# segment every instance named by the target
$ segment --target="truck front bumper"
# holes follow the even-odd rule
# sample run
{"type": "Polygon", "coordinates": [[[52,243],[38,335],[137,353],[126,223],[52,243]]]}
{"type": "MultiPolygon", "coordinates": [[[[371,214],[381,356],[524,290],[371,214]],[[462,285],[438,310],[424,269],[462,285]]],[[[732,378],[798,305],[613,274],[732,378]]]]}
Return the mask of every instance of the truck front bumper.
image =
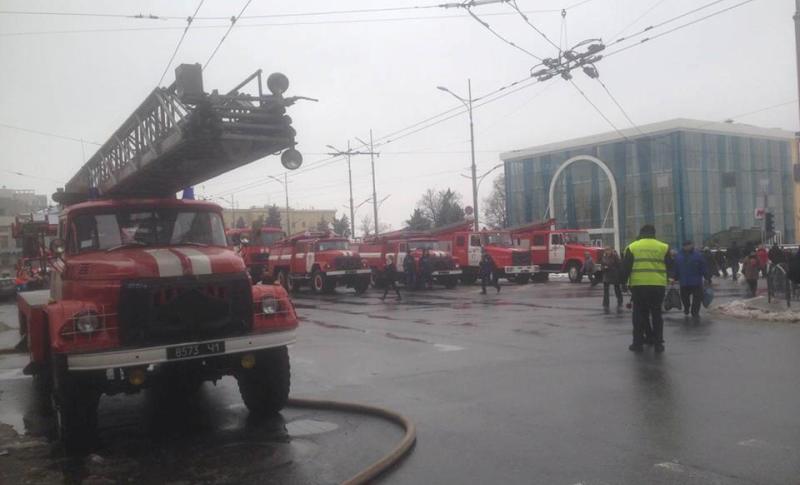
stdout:
{"type": "Polygon", "coordinates": [[[432,274],[433,277],[450,276],[457,276],[462,274],[462,270],[458,269],[455,269],[451,270],[443,270],[433,271],[432,274]]]}
{"type": "Polygon", "coordinates": [[[339,276],[360,275],[366,275],[371,274],[372,270],[370,269],[356,269],[352,270],[335,270],[325,272],[326,276],[339,276]]]}
{"type": "Polygon", "coordinates": [[[530,265],[526,266],[505,266],[504,269],[505,274],[533,274],[539,272],[539,267],[536,265],[530,265]]]}
{"type": "Polygon", "coordinates": [[[237,337],[195,342],[189,342],[151,347],[108,351],[91,353],[70,354],[66,356],[67,370],[76,371],[100,370],[130,366],[139,366],[169,362],[212,358],[218,356],[281,347],[294,343],[296,339],[296,334],[295,330],[282,331],[263,333],[237,337]],[[224,341],[224,351],[216,353],[177,358],[168,358],[168,348],[199,346],[207,344],[215,344],[224,341]]]}

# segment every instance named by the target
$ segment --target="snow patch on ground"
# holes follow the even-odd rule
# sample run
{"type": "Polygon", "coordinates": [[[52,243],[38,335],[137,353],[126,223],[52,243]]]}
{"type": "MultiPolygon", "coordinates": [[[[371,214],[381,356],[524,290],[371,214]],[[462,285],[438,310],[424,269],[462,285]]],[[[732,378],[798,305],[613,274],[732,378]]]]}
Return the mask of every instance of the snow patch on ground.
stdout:
{"type": "Polygon", "coordinates": [[[729,316],[746,319],[771,322],[795,323],[800,322],[800,311],[791,310],[774,306],[769,304],[763,296],[745,300],[734,300],[730,302],[719,305],[713,308],[714,312],[729,316]]]}

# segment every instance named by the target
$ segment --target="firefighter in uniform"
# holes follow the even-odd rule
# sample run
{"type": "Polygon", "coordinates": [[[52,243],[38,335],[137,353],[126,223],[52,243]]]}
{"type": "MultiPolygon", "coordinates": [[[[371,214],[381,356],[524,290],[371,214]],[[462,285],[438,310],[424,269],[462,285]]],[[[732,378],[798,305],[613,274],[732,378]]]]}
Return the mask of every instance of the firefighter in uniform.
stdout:
{"type": "Polygon", "coordinates": [[[668,268],[671,264],[669,246],[655,238],[655,228],[648,224],[641,228],[639,238],[627,247],[623,262],[623,281],[627,280],[632,293],[633,307],[633,342],[629,347],[630,351],[641,352],[645,343],[652,343],[655,347],[655,352],[664,352],[662,308],[668,277],[668,268]]]}

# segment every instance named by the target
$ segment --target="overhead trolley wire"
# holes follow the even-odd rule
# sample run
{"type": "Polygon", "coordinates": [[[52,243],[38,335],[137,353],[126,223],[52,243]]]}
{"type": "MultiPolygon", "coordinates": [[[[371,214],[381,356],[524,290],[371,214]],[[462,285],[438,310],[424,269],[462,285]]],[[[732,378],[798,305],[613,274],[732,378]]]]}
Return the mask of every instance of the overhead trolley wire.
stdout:
{"type": "Polygon", "coordinates": [[[191,25],[193,20],[196,16],[203,4],[205,0],[200,0],[200,1],[193,15],[186,19],[187,23],[179,40],[156,86],[161,85],[161,84],[177,54],[188,31],[191,25]]]}
{"type": "Polygon", "coordinates": [[[247,0],[237,16],[230,19],[230,25],[211,54],[207,60],[203,65],[202,69],[204,70],[208,65],[214,57],[236,24],[236,23],[253,0],[247,0]]]}

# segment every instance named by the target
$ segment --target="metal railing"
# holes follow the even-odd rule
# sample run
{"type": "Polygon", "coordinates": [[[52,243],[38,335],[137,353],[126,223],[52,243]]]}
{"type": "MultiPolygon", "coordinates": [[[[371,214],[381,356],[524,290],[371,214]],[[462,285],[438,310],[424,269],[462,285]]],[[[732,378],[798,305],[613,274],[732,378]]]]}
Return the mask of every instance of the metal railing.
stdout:
{"type": "Polygon", "coordinates": [[[787,307],[791,307],[791,302],[800,300],[800,287],[789,278],[787,263],[781,263],[770,266],[767,278],[768,300],[770,303],[774,300],[779,301],[786,301],[787,307]]]}

